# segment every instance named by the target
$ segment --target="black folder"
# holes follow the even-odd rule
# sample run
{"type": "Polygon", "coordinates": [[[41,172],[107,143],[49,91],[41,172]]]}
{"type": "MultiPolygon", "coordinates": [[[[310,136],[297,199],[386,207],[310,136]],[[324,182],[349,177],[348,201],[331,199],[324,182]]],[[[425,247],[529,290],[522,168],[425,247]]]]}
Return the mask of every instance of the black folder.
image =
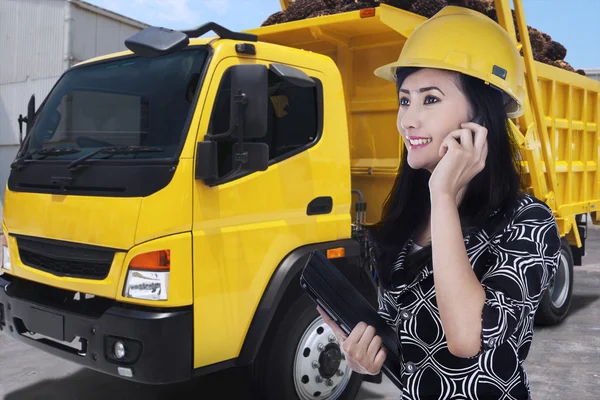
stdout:
{"type": "Polygon", "coordinates": [[[388,350],[386,360],[382,367],[382,371],[398,388],[402,389],[400,378],[401,367],[400,346],[398,335],[392,328],[378,313],[354,285],[353,286],[338,269],[322,252],[317,250],[312,252],[301,274],[300,283],[302,287],[308,294],[341,328],[348,335],[358,323],[362,321],[375,328],[376,334],[382,338],[383,345],[388,350]]]}

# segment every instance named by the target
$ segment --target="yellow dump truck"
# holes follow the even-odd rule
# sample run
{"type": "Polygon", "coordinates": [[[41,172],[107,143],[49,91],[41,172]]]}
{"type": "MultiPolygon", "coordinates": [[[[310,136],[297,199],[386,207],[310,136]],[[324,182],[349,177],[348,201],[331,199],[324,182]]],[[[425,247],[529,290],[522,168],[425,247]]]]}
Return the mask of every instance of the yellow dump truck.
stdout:
{"type": "MultiPolygon", "coordinates": [[[[0,330],[11,337],[97,371],[152,385],[175,382],[235,366],[252,366],[258,398],[281,399],[353,398],[364,378],[349,369],[336,340],[298,284],[299,273],[312,249],[321,249],[373,301],[374,286],[365,245],[365,224],[375,222],[398,170],[403,148],[396,126],[397,100],[394,85],[373,76],[374,68],[395,60],[408,36],[426,18],[384,4],[376,8],[325,16],[238,32],[210,23],[185,32],[150,27],[127,40],[128,51],[89,60],[67,70],[38,109],[29,106],[26,134],[7,183],[3,219],[3,257],[0,281],[0,330]],[[211,30],[216,37],[199,38],[211,30]]],[[[598,222],[599,189],[600,83],[577,74],[533,61],[528,35],[521,35],[528,91],[525,116],[511,122],[511,128],[520,145],[528,190],[553,208],[564,239],[560,269],[540,308],[538,323],[558,323],[569,309],[574,267],[584,256],[586,215],[598,222]]],[[[508,0],[496,0],[500,24],[516,39],[508,0]]],[[[519,29],[526,30],[521,0],[514,1],[519,29]]]]}

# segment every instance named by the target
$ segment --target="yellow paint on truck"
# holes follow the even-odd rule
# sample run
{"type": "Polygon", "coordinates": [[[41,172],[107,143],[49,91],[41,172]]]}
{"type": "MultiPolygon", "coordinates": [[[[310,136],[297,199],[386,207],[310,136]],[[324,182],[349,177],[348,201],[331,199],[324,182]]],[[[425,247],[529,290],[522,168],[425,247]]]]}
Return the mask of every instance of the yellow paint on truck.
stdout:
{"type": "MultiPolygon", "coordinates": [[[[248,346],[257,354],[263,339],[261,334],[250,333],[259,316],[268,315],[264,323],[276,325],[275,317],[284,318],[278,302],[294,291],[295,280],[279,288],[278,271],[294,261],[295,252],[313,245],[332,246],[339,241],[353,241],[354,204],[351,190],[360,190],[368,203],[367,223],[375,222],[398,171],[403,145],[396,129],[397,100],[393,84],[377,78],[372,72],[379,66],[395,61],[408,35],[426,18],[382,4],[371,16],[357,11],[256,28],[245,33],[257,35],[258,42],[222,38],[192,39],[186,49],[207,49],[208,54],[185,128],[181,148],[167,184],[148,195],[124,196],[48,193],[44,191],[6,189],[2,229],[7,240],[12,269],[3,271],[8,282],[34,283],[66,292],[91,294],[124,307],[155,312],[191,312],[193,328],[189,338],[190,372],[237,360],[248,346]],[[320,96],[316,133],[299,151],[271,157],[269,167],[214,186],[195,176],[202,161],[196,153],[213,127],[214,117],[225,108],[219,99],[231,68],[244,65],[281,66],[291,67],[318,82],[316,93],[320,96]],[[22,262],[18,238],[30,239],[115,252],[105,279],[65,276],[22,262]],[[160,301],[127,297],[125,291],[130,262],[137,256],[158,253],[169,249],[168,299],[160,301]],[[314,199],[331,197],[331,211],[310,215],[306,208],[314,199]],[[236,47],[254,45],[255,55],[236,47]],[[263,302],[274,301],[272,309],[263,302]]],[[[523,45],[527,81],[526,114],[510,123],[520,147],[529,192],[548,203],[556,215],[560,231],[576,249],[582,245],[575,217],[590,212],[599,224],[600,190],[599,186],[600,82],[534,61],[528,37],[523,45]]],[[[269,96],[271,129],[294,110],[286,96],[269,96]]],[[[85,68],[128,59],[134,54],[126,51],[86,61],[74,68],[85,68]]],[[[509,0],[495,0],[499,13],[509,15],[509,0]]],[[[526,26],[520,0],[514,0],[520,26],[526,26]]],[[[515,37],[511,18],[501,18],[504,28],[515,37]]]]}

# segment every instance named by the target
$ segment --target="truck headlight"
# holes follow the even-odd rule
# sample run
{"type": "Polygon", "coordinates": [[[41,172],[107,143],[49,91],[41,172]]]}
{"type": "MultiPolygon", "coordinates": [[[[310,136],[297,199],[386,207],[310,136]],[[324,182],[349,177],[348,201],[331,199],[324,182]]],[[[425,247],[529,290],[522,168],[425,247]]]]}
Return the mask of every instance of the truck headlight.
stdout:
{"type": "Polygon", "coordinates": [[[8,243],[6,236],[2,235],[2,257],[0,260],[0,269],[3,269],[7,271],[11,271],[11,264],[8,243]]]}
{"type": "Polygon", "coordinates": [[[133,258],[128,267],[128,273],[124,288],[123,295],[125,297],[147,300],[163,301],[168,299],[168,294],[170,267],[170,250],[162,250],[141,254],[133,258]]]}

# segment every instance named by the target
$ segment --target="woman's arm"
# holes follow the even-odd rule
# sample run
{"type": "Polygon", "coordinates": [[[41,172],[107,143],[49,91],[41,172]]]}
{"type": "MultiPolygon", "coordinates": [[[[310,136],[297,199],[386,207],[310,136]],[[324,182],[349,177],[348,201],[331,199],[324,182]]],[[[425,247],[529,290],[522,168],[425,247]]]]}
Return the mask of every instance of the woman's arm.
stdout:
{"type": "Polygon", "coordinates": [[[459,226],[456,205],[449,197],[432,195],[432,243],[434,279],[438,307],[450,351],[458,357],[472,357],[501,345],[507,341],[520,327],[525,329],[532,323],[541,298],[557,268],[560,255],[561,238],[551,209],[541,201],[528,197],[523,198],[503,230],[489,240],[494,243],[490,250],[489,262],[482,280],[478,282],[467,257],[459,226]]]}
{"type": "Polygon", "coordinates": [[[470,264],[463,240],[457,204],[457,196],[466,187],[473,177],[483,170],[488,151],[487,140],[487,128],[474,123],[461,124],[462,129],[450,133],[440,147],[441,160],[433,172],[429,182],[431,201],[431,235],[433,268],[437,303],[450,352],[458,357],[468,357],[476,355],[481,348],[482,312],[485,300],[485,293],[470,264]],[[455,140],[460,137],[460,144],[455,140]]]}
{"type": "Polygon", "coordinates": [[[525,198],[499,237],[495,237],[493,253],[485,275],[480,282],[473,271],[466,252],[459,220],[457,195],[485,165],[487,154],[487,129],[477,124],[465,123],[462,130],[451,132],[442,145],[440,151],[442,158],[433,172],[429,182],[432,209],[431,216],[431,231],[434,280],[438,308],[450,351],[458,357],[471,357],[505,343],[524,321],[533,319],[543,293],[557,269],[561,240],[552,211],[547,205],[533,198],[525,198]],[[475,132],[476,139],[472,140],[471,132],[475,132]],[[460,144],[455,140],[458,136],[461,140],[460,144]]]}
{"type": "Polygon", "coordinates": [[[449,350],[454,355],[460,357],[470,357],[475,355],[480,351],[482,326],[481,319],[482,311],[486,297],[483,287],[474,273],[467,254],[463,239],[456,200],[450,195],[432,193],[431,232],[433,269],[437,303],[449,350]]]}

